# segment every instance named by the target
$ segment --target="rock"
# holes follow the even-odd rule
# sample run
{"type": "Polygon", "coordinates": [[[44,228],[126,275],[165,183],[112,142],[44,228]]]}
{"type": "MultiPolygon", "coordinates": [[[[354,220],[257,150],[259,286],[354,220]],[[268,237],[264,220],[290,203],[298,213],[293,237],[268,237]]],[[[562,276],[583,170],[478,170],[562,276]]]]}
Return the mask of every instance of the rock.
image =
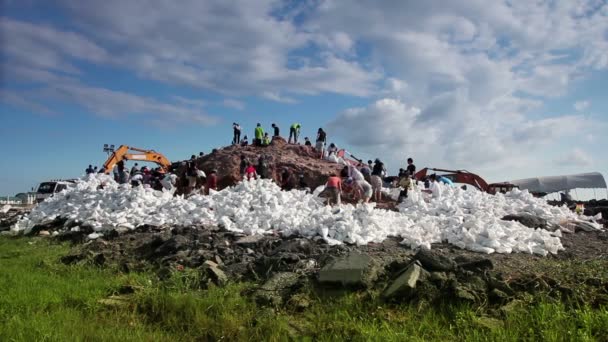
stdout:
{"type": "Polygon", "coordinates": [[[254,250],[250,249],[252,248],[247,248],[246,251],[247,254],[251,254],[250,255],[255,253],[254,250]]]}
{"type": "Polygon", "coordinates": [[[515,221],[519,222],[523,225],[530,228],[543,228],[543,229],[547,227],[547,221],[540,217],[525,213],[514,215],[507,215],[502,218],[502,220],[509,221],[515,221]]]}
{"type": "Polygon", "coordinates": [[[215,262],[219,265],[223,265],[224,264],[222,259],[219,255],[215,255],[214,260],[215,258],[215,262]]]}
{"type": "Polygon", "coordinates": [[[480,303],[484,302],[487,297],[487,291],[488,291],[486,282],[481,278],[477,276],[472,276],[463,280],[459,283],[455,284],[454,293],[456,298],[462,301],[472,304],[480,303]]]}
{"type": "Polygon", "coordinates": [[[228,282],[228,278],[224,272],[220,269],[218,267],[210,266],[205,268],[207,269],[206,270],[207,274],[215,284],[219,286],[223,286],[228,282]]]}
{"type": "Polygon", "coordinates": [[[412,297],[416,290],[416,288],[419,282],[424,280],[429,277],[428,272],[424,270],[418,262],[414,262],[409,266],[394,280],[390,284],[382,294],[383,297],[387,299],[399,296],[403,298],[408,298],[412,297]]]}
{"type": "Polygon", "coordinates": [[[319,273],[319,283],[338,283],[345,286],[362,287],[369,287],[378,278],[378,267],[374,259],[367,255],[353,252],[343,257],[335,259],[322,268],[319,273]]]}
{"type": "Polygon", "coordinates": [[[429,250],[421,249],[414,257],[426,270],[431,271],[448,272],[456,270],[456,262],[449,258],[441,255],[435,252],[429,250]]]}
{"type": "Polygon", "coordinates": [[[49,231],[45,230],[40,230],[42,231],[39,231],[38,235],[41,236],[49,236],[51,235],[49,231]]]}
{"type": "Polygon", "coordinates": [[[475,325],[479,327],[480,328],[490,330],[496,330],[504,327],[504,322],[500,320],[495,318],[485,317],[477,317],[474,321],[475,325]]]}
{"type": "Polygon", "coordinates": [[[282,272],[274,275],[267,281],[255,292],[254,297],[257,303],[263,305],[268,305],[279,306],[283,304],[285,300],[300,283],[300,277],[298,274],[289,272],[282,272]]]}
{"type": "Polygon", "coordinates": [[[181,235],[175,235],[161,244],[155,251],[156,256],[167,256],[173,254],[182,249],[186,247],[189,241],[187,238],[181,235]]]}
{"type": "Polygon", "coordinates": [[[218,264],[210,260],[206,260],[203,264],[209,267],[213,267],[218,268],[219,266],[218,264]]]}
{"type": "Polygon", "coordinates": [[[234,243],[236,244],[245,247],[253,247],[259,242],[265,238],[264,235],[248,235],[250,236],[245,236],[239,239],[234,243]]]}

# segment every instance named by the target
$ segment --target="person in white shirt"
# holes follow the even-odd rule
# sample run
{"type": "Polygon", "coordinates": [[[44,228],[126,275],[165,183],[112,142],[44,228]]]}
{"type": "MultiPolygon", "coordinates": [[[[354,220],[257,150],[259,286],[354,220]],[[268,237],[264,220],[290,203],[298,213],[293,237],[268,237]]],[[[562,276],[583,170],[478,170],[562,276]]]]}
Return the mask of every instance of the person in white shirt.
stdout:
{"type": "Polygon", "coordinates": [[[421,191],[431,194],[432,198],[440,198],[442,195],[442,190],[443,192],[442,186],[437,180],[436,176],[434,174],[430,176],[430,181],[429,188],[421,191]]]}
{"type": "Polygon", "coordinates": [[[368,203],[371,198],[373,194],[373,190],[372,186],[368,182],[363,179],[358,179],[360,180],[354,180],[354,182],[360,191],[361,197],[364,203],[368,203]]]}
{"type": "Polygon", "coordinates": [[[161,181],[161,183],[163,187],[163,189],[170,191],[171,191],[176,188],[177,180],[178,179],[177,175],[176,175],[172,173],[169,173],[165,175],[165,176],[161,181]]]}

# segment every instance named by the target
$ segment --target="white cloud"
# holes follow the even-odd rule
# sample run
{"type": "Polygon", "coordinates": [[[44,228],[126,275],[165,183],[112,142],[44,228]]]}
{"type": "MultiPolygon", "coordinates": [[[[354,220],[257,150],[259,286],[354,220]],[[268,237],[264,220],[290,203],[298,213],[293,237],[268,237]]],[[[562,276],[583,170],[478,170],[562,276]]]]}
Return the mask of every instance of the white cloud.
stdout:
{"type": "Polygon", "coordinates": [[[578,101],[574,103],[574,109],[578,112],[584,111],[585,110],[589,107],[590,103],[590,102],[585,100],[583,101],[578,101]]]}
{"type": "MultiPolygon", "coordinates": [[[[467,103],[458,105],[458,94],[433,102],[439,107],[421,109],[407,105],[400,100],[387,98],[379,100],[367,107],[351,108],[342,112],[328,124],[330,135],[338,136],[355,151],[359,151],[371,157],[383,156],[390,167],[395,168],[403,164],[405,155],[412,156],[425,166],[476,170],[498,170],[524,164],[530,161],[535,161],[533,157],[547,148],[551,148],[562,139],[574,136],[590,130],[590,123],[584,117],[574,115],[532,120],[521,116],[513,116],[508,119],[500,119],[508,116],[486,116],[484,108],[477,108],[477,112],[461,113],[461,106],[469,108],[467,103]],[[448,109],[438,104],[445,100],[445,105],[453,107],[448,109]]],[[[504,101],[498,106],[507,110],[530,105],[525,103],[510,103],[504,101]]]]}
{"type": "Polygon", "coordinates": [[[589,166],[593,164],[593,160],[591,156],[583,150],[578,148],[574,148],[564,155],[554,160],[554,163],[559,166],[566,167],[585,167],[589,166]]]}
{"type": "Polygon", "coordinates": [[[292,104],[296,103],[297,102],[295,99],[288,97],[283,96],[280,94],[276,92],[275,92],[266,91],[261,94],[264,98],[277,102],[292,104]]]}
{"type": "Polygon", "coordinates": [[[243,110],[245,109],[245,105],[243,102],[233,99],[224,99],[223,102],[223,106],[229,108],[231,108],[239,110],[243,110]]]}

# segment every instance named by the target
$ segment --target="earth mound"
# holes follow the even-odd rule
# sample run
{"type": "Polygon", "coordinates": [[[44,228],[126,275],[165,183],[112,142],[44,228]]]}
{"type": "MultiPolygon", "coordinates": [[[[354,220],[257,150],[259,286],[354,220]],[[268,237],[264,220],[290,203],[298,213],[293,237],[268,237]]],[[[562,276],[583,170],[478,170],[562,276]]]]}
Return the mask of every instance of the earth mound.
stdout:
{"type": "MultiPolygon", "coordinates": [[[[241,172],[240,168],[241,156],[243,156],[256,167],[258,163],[258,159],[262,156],[266,158],[268,165],[268,177],[278,182],[281,172],[286,168],[296,177],[303,175],[305,183],[312,189],[324,184],[329,174],[341,171],[343,166],[320,158],[319,154],[311,147],[297,144],[288,144],[283,138],[279,137],[273,139],[269,146],[243,146],[233,145],[214,150],[209,154],[196,159],[198,168],[208,174],[213,170],[217,170],[219,190],[234,185],[241,180],[241,172]]],[[[179,174],[185,174],[185,167],[181,167],[179,174]]]]}

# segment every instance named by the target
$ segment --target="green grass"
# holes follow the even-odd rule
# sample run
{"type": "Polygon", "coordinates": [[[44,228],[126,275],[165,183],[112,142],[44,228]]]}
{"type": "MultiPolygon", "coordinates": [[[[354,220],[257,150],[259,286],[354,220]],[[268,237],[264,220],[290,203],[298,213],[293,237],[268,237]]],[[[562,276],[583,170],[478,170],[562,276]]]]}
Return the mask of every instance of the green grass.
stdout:
{"type": "Polygon", "coordinates": [[[69,246],[51,243],[43,239],[0,239],[0,341],[184,341],[217,340],[280,341],[284,340],[425,341],[431,340],[452,341],[521,341],[606,340],[608,328],[608,310],[604,309],[577,308],[551,301],[533,301],[507,313],[488,319],[470,308],[449,306],[430,308],[422,306],[384,304],[372,294],[353,293],[340,297],[320,298],[310,291],[311,305],[301,313],[288,305],[280,310],[256,306],[246,293],[253,284],[231,284],[223,288],[211,287],[201,291],[201,280],[196,270],[175,271],[170,280],[160,282],[153,273],[123,274],[112,268],[100,268],[90,265],[64,265],[59,262],[60,257],[68,253],[69,246]],[[123,295],[125,305],[109,306],[98,302],[116,293],[127,284],[142,289],[131,295],[123,295]]]}

